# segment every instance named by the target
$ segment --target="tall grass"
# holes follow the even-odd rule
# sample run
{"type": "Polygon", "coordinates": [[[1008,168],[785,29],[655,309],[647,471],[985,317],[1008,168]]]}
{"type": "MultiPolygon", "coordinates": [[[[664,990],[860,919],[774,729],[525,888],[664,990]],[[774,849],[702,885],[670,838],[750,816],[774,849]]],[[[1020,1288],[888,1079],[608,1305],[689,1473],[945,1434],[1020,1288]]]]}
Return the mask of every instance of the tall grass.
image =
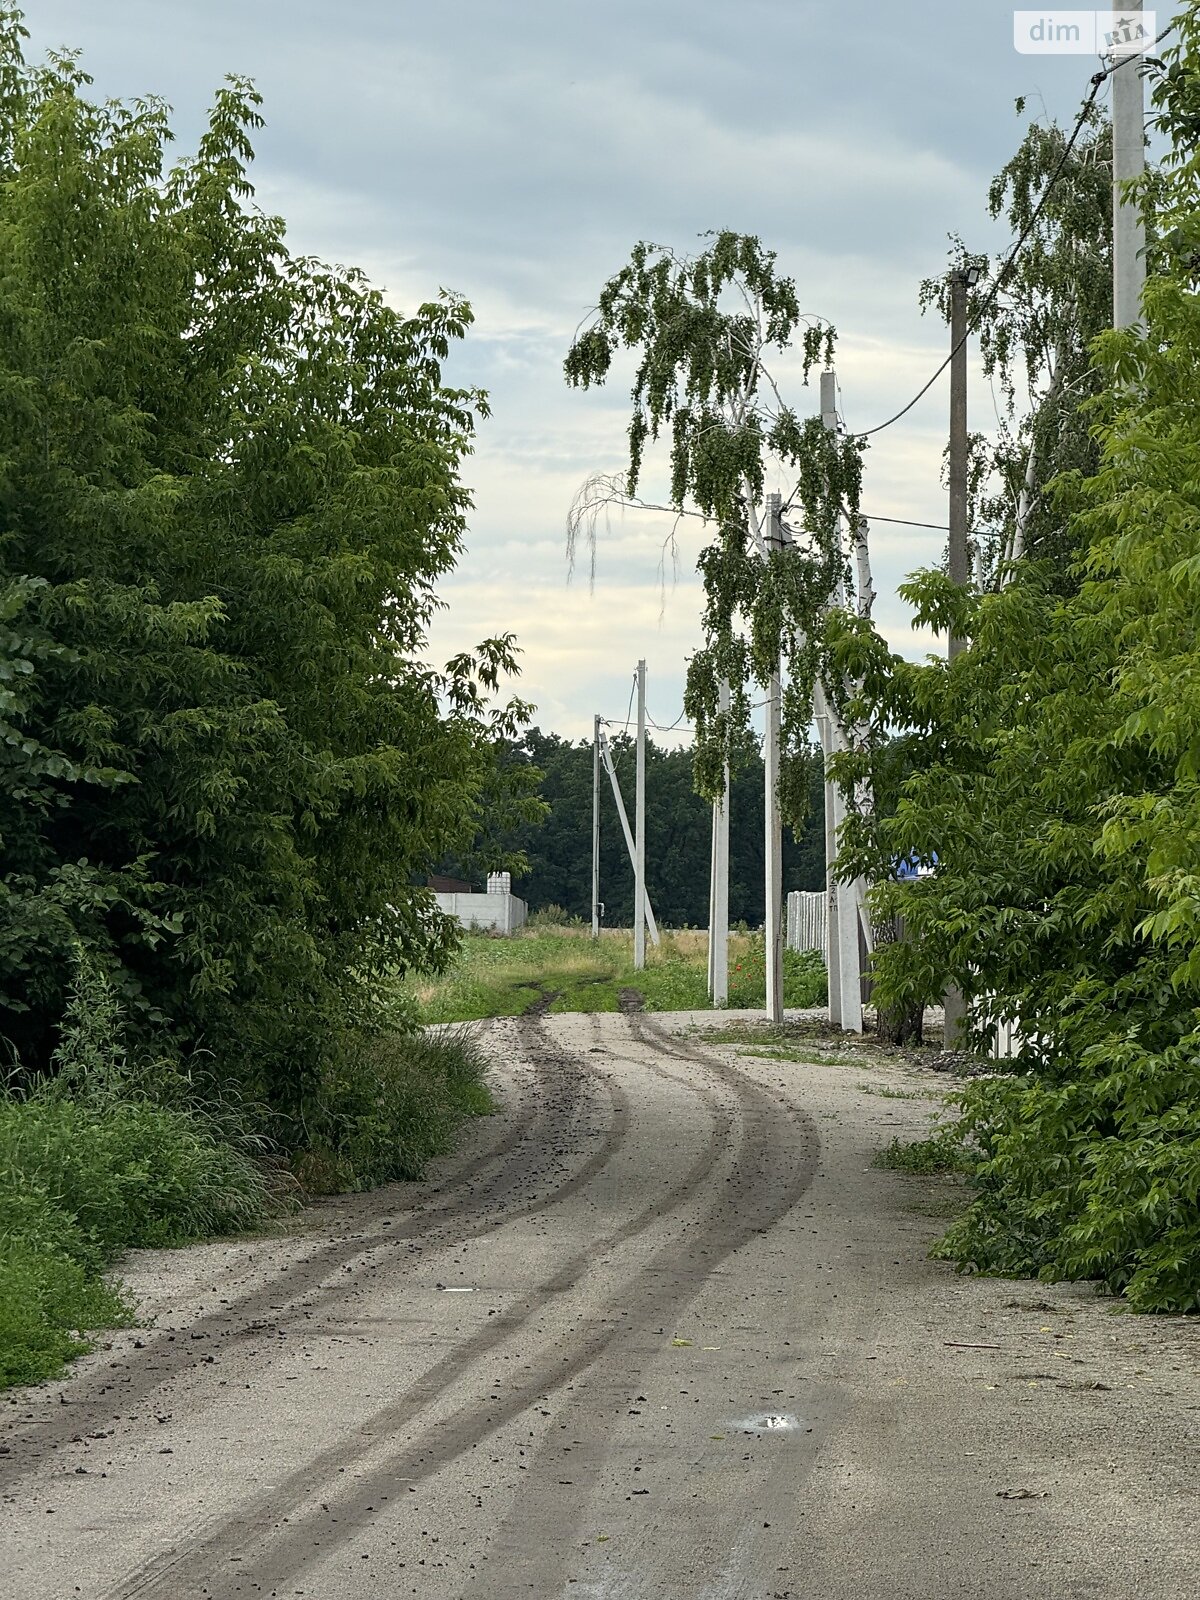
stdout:
{"type": "Polygon", "coordinates": [[[127,1320],[131,1310],[121,1293],[106,1282],[102,1273],[128,1247],[174,1245],[254,1225],[269,1213],[271,1198],[264,1169],[209,1128],[200,1115],[106,1095],[72,1097],[45,1085],[26,1098],[0,1101],[0,1387],[52,1376],[67,1357],[87,1347],[86,1333],[127,1320]]]}
{"type": "Polygon", "coordinates": [[[128,1247],[173,1245],[255,1225],[272,1209],[271,1181],[252,1133],[231,1138],[235,1116],[212,1117],[197,1104],[162,1104],[155,1088],[187,1100],[187,1080],[161,1063],[134,1067],[125,1056],[119,1005],[106,975],[81,950],[52,1077],[0,1099],[0,1387],[43,1379],[57,1373],[65,1360],[88,1347],[88,1333],[128,1321],[133,1307],[103,1274],[121,1252],[128,1247]]]}
{"type": "Polygon", "coordinates": [[[485,1080],[489,1061],[479,1039],[467,1028],[427,1033],[387,1034],[362,1042],[359,1050],[328,1075],[314,1104],[303,1149],[294,1160],[294,1170],[308,1192],[335,1192],[372,1187],[391,1181],[421,1178],[430,1159],[450,1149],[457,1128],[465,1118],[490,1113],[495,1106],[485,1080]]]}

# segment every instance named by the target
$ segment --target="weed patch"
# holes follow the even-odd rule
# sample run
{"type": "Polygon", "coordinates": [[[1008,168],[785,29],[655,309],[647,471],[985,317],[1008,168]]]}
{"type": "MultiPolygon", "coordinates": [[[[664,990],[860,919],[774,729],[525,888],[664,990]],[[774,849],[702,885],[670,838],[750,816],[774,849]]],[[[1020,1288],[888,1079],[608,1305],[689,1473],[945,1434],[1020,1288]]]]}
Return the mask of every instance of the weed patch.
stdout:
{"type": "Polygon", "coordinates": [[[872,1163],[874,1167],[916,1174],[970,1173],[975,1164],[963,1146],[957,1128],[951,1125],[923,1140],[904,1142],[898,1137],[876,1155],[872,1163]]]}
{"type": "MultiPolygon", "coordinates": [[[[494,1102],[485,1080],[489,1060],[477,1036],[467,1027],[408,1035],[392,1034],[363,1041],[341,1069],[328,1075],[312,1109],[308,1140],[294,1168],[310,1193],[366,1189],[390,1181],[419,1179],[431,1159],[450,1150],[456,1129],[466,1118],[494,1111],[494,1102]]],[[[521,991],[521,1011],[530,1003],[529,989],[521,991]]]]}

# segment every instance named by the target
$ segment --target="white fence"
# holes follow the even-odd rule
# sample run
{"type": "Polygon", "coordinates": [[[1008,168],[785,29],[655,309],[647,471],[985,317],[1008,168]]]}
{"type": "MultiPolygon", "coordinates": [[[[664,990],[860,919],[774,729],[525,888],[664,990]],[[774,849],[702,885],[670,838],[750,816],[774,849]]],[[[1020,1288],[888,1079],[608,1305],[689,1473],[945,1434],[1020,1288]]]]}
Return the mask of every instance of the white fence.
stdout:
{"type": "Polygon", "coordinates": [[[821,892],[793,892],[788,894],[786,905],[786,947],[795,950],[819,950],[823,957],[827,958],[827,922],[828,896],[821,892]]]}

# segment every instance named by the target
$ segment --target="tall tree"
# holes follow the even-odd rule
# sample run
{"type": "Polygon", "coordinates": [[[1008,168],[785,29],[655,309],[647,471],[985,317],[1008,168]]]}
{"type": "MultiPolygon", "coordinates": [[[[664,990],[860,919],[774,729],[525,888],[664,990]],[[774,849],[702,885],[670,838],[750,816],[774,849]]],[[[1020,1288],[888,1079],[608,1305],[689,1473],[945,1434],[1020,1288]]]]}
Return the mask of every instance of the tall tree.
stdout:
{"type": "MultiPolygon", "coordinates": [[[[1059,588],[1070,587],[1077,549],[1071,523],[1045,490],[1063,471],[1096,472],[1100,456],[1088,424],[1087,404],[1100,390],[1103,381],[1091,358],[1091,344],[1112,322],[1112,136],[1106,113],[1093,103],[1073,146],[1057,123],[1031,121],[1016,152],[990,184],[987,210],[993,219],[1003,218],[1023,245],[1006,270],[986,255],[972,255],[958,238],[952,248],[952,268],[974,260],[984,269],[968,301],[969,324],[978,332],[984,373],[998,385],[1003,412],[995,437],[973,436],[971,525],[975,528],[976,578],[985,587],[1010,579],[1013,562],[1023,558],[1044,563],[1043,577],[1059,588]]],[[[924,282],[920,299],[948,314],[948,276],[924,282]]],[[[1025,112],[1025,100],[1017,100],[1018,116],[1025,112]]]]}
{"type": "Polygon", "coordinates": [[[511,638],[492,640],[438,674],[422,662],[435,585],[459,552],[469,500],[457,476],[485,399],[444,384],[441,363],[470,323],[469,307],[448,295],[402,317],[359,274],[289,254],[282,221],[254,209],[249,167],[259,99],[248,83],[231,79],[217,96],[196,156],[166,167],[167,115],[158,101],[95,105],[73,56],[27,64],[19,18],[6,13],[0,23],[0,578],[6,601],[9,750],[0,769],[0,1000],[5,1038],[27,1069],[44,1065],[52,1048],[73,950],[83,940],[115,970],[139,1038],[205,1057],[278,1105],[295,1108],[348,1036],[376,1011],[371,985],[384,966],[442,961],[454,937],[410,879],[472,830],[496,742],[516,735],[524,707],[487,708],[485,697],[514,662],[511,638]]]}
{"type": "MultiPolygon", "coordinates": [[[[860,601],[871,595],[864,531],[858,513],[861,455],[854,441],[828,431],[817,416],[801,420],[770,369],[773,360],[799,338],[803,382],[817,364],[831,362],[835,335],[830,325],[801,311],[794,282],[778,271],[775,256],[755,238],[726,230],[710,236],[708,247],[690,258],[655,244],[637,244],[627,264],[602,287],[595,316],[576,337],[564,364],[568,383],[584,387],[605,382],[619,350],[636,352],[627,472],[587,480],[567,525],[572,551],[581,533],[594,543],[597,514],[614,499],[637,501],[647,447],[669,430],[670,511],[703,518],[715,535],[698,562],[705,586],[705,644],[690,661],[685,706],[697,730],[696,782],[709,799],[721,793],[725,759],[737,761],[748,747],[753,684],[767,685],[783,654],[791,676],[784,700],[780,794],[785,816],[799,823],[807,808],[814,684],[824,673],[821,618],[854,584],[841,533],[844,517],[859,533],[860,601]],[[769,550],[764,537],[764,497],[769,469],[792,476],[800,514],[790,550],[769,550]],[[719,711],[720,681],[731,685],[731,711],[719,711]]],[[[826,684],[834,714],[842,715],[843,685],[826,684]]]]}

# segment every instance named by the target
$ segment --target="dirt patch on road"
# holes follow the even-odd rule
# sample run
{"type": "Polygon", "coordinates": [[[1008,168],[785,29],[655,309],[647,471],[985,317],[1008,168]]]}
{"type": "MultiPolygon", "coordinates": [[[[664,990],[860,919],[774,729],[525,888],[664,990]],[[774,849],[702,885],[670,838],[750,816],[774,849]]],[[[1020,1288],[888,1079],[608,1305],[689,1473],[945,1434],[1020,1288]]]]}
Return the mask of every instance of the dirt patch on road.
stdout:
{"type": "Polygon", "coordinates": [[[632,987],[624,987],[619,990],[618,999],[618,1010],[624,1014],[633,1014],[642,1012],[644,1008],[644,998],[640,991],[632,987]]]}

